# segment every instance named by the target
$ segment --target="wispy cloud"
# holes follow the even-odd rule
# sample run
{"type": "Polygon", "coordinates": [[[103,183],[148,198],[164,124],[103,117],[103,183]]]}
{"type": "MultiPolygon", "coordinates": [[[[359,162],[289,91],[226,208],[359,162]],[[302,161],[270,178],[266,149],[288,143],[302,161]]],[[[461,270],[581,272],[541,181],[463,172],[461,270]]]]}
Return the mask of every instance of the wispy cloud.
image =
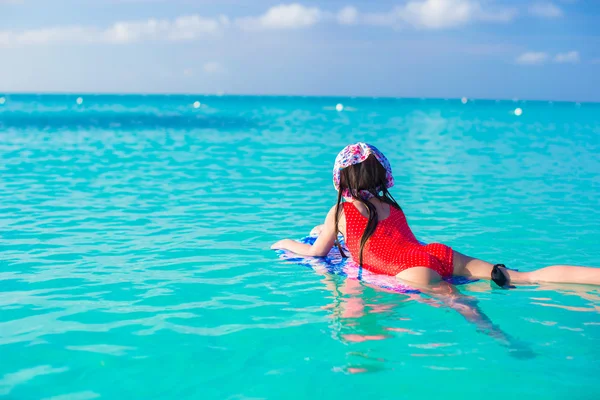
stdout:
{"type": "Polygon", "coordinates": [[[375,13],[362,13],[354,6],[347,6],[336,12],[326,11],[316,7],[310,7],[297,3],[279,5],[269,8],[263,15],[236,18],[232,20],[228,16],[206,17],[198,15],[186,15],[173,19],[152,19],[133,21],[120,21],[106,27],[84,26],[80,25],[47,27],[20,31],[10,30],[0,31],[0,47],[17,47],[31,45],[43,45],[77,43],[96,43],[127,44],[148,41],[188,41],[218,34],[226,29],[257,30],[286,30],[307,28],[322,22],[337,23],[343,25],[370,25],[394,28],[406,28],[439,30],[457,27],[474,22],[508,22],[515,18],[517,10],[502,7],[492,8],[489,2],[481,3],[476,0],[412,0],[387,12],[375,13]]]}
{"type": "Polygon", "coordinates": [[[29,30],[19,32],[9,31],[0,31],[0,47],[16,47],[26,45],[43,45],[57,43],[111,43],[120,44],[133,43],[148,40],[159,40],[178,41],[193,40],[205,36],[213,35],[229,24],[228,18],[224,16],[217,18],[206,18],[196,15],[189,15],[170,20],[149,19],[144,21],[133,21],[117,22],[104,29],[82,26],[62,26],[29,30]]]}
{"type": "Polygon", "coordinates": [[[542,18],[557,18],[563,16],[563,12],[561,8],[552,3],[548,2],[539,2],[530,5],[528,9],[529,13],[534,16],[542,18]]]}
{"type": "Polygon", "coordinates": [[[177,41],[194,40],[204,35],[208,35],[216,33],[224,26],[229,25],[229,20],[224,16],[217,19],[204,18],[197,15],[181,16],[172,21],[166,20],[156,20],[152,19],[140,22],[118,22],[104,32],[101,32],[100,41],[120,43],[130,43],[145,40],[162,40],[177,41]]]}
{"type": "Polygon", "coordinates": [[[293,4],[284,4],[272,7],[263,15],[256,17],[246,17],[237,19],[235,22],[240,28],[248,30],[291,29],[305,28],[313,25],[319,22],[323,18],[323,13],[319,8],[313,7],[308,7],[295,3],[293,4]]]}
{"type": "Polygon", "coordinates": [[[580,62],[580,55],[578,51],[569,51],[571,52],[561,53],[557,54],[554,58],[553,61],[557,63],[570,63],[575,64],[580,62]]]}
{"type": "Polygon", "coordinates": [[[547,53],[543,52],[526,52],[517,57],[516,62],[522,65],[539,65],[545,63],[549,57],[547,53]]]}
{"type": "Polygon", "coordinates": [[[515,8],[495,7],[497,8],[483,7],[478,1],[470,0],[412,0],[405,4],[394,8],[390,12],[376,13],[355,14],[352,20],[357,20],[361,23],[368,25],[389,26],[394,28],[411,27],[419,29],[444,29],[456,27],[479,21],[496,22],[508,22],[516,18],[517,12],[515,8]]]}
{"type": "Polygon", "coordinates": [[[438,29],[457,26],[479,20],[504,22],[512,20],[516,14],[515,9],[484,9],[479,2],[470,0],[428,0],[419,2],[415,1],[410,2],[403,8],[402,13],[406,22],[414,26],[433,29],[438,29]]]}
{"type": "Polygon", "coordinates": [[[479,4],[468,0],[428,0],[420,2],[413,1],[406,4],[405,6],[396,8],[396,15],[404,22],[419,28],[438,29],[452,27],[465,24],[473,20],[476,14],[480,12],[479,4]]]}
{"type": "Polygon", "coordinates": [[[346,25],[352,25],[357,23],[359,15],[358,11],[355,7],[351,6],[347,6],[340,10],[337,15],[337,20],[339,24],[346,25]]]}
{"type": "Polygon", "coordinates": [[[543,64],[551,60],[555,63],[570,64],[575,64],[580,62],[580,55],[578,51],[568,51],[570,52],[559,53],[551,57],[548,53],[544,52],[528,52],[524,53],[517,57],[516,62],[517,64],[526,65],[538,65],[543,64]]]}

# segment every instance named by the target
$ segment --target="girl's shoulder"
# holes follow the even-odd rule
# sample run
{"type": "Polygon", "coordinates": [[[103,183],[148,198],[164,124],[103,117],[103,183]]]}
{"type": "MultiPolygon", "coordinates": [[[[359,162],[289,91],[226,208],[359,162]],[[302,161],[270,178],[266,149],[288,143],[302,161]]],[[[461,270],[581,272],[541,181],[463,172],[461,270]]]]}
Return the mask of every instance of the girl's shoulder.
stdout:
{"type": "Polygon", "coordinates": [[[336,210],[340,219],[344,217],[346,209],[348,203],[346,202],[341,202],[343,203],[336,204],[331,207],[328,213],[328,217],[330,215],[334,218],[335,218],[336,212],[336,210]]]}
{"type": "Polygon", "coordinates": [[[338,213],[338,220],[341,221],[344,219],[345,212],[344,211],[344,204],[346,203],[340,203],[338,207],[338,205],[333,205],[328,212],[326,217],[326,221],[335,221],[336,213],[336,209],[338,213]]]}

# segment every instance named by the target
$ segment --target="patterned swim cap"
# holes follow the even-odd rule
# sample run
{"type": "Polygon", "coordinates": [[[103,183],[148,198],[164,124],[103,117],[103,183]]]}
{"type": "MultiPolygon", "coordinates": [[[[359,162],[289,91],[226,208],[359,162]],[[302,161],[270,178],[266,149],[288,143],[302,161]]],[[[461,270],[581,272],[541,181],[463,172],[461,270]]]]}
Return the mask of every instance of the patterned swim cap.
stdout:
{"type": "MultiPolygon", "coordinates": [[[[386,170],[386,188],[390,188],[394,186],[394,181],[390,164],[386,157],[375,147],[363,142],[359,142],[357,143],[346,146],[336,157],[333,170],[333,181],[335,189],[339,192],[340,180],[340,171],[344,168],[358,164],[364,161],[372,154],[386,170]]],[[[365,199],[373,198],[373,195],[369,192],[363,189],[359,195],[365,199]]],[[[351,192],[346,188],[342,194],[344,198],[348,200],[352,199],[351,192]]],[[[383,190],[378,187],[378,191],[383,190]]]]}

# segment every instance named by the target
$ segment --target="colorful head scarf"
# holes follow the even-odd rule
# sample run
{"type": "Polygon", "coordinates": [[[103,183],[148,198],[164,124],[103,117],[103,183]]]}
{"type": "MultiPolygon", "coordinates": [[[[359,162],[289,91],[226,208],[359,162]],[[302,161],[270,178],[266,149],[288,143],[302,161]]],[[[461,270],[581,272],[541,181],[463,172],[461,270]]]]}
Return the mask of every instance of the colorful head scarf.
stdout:
{"type": "MultiPolygon", "coordinates": [[[[391,188],[394,184],[391,167],[386,157],[375,147],[366,143],[360,142],[346,146],[338,155],[335,160],[333,172],[333,180],[335,189],[339,191],[340,187],[340,171],[344,168],[364,162],[371,154],[377,159],[386,170],[386,188],[391,188]]],[[[362,198],[367,199],[372,198],[373,194],[366,190],[361,190],[359,194],[362,198]]],[[[342,195],[346,200],[351,200],[352,196],[349,189],[344,189],[342,195]]],[[[378,192],[384,188],[377,188],[378,192]]]]}

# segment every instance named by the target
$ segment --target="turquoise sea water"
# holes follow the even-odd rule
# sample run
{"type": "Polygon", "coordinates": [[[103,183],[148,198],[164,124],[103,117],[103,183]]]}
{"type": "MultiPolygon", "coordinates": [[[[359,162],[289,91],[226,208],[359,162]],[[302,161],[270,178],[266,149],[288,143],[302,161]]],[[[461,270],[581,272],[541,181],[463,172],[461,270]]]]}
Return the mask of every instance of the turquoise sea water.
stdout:
{"type": "Polygon", "coordinates": [[[494,101],[345,98],[160,96],[113,96],[73,95],[7,95],[0,99],[0,397],[15,399],[196,399],[338,399],[465,398],[592,399],[600,397],[600,293],[596,287],[557,285],[525,286],[509,291],[494,289],[485,281],[457,287],[462,293],[478,300],[478,309],[530,354],[525,358],[433,298],[387,292],[279,260],[268,246],[282,237],[301,238],[320,222],[336,199],[330,176],[334,157],[345,144],[361,140],[376,144],[390,158],[397,183],[393,191],[420,240],[445,242],[461,252],[524,270],[551,264],[600,265],[600,104],[494,101]],[[344,111],[335,111],[335,104],[344,103],[344,111]]]}

